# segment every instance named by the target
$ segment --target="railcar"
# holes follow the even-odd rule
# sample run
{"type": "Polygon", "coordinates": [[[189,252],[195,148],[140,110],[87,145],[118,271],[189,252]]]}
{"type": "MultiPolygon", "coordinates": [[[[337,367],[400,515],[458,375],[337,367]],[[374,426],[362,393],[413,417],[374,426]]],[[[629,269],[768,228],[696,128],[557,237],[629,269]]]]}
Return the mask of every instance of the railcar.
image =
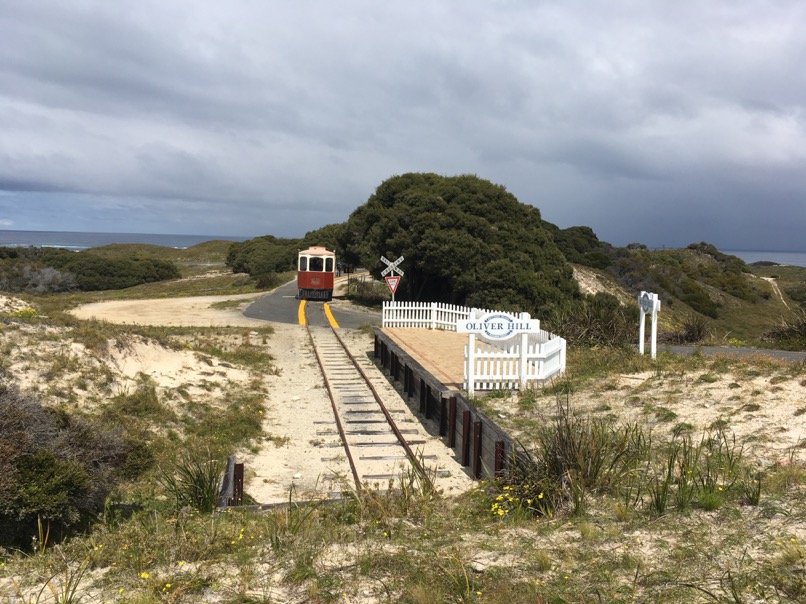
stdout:
{"type": "Polygon", "coordinates": [[[297,273],[298,298],[302,300],[319,300],[328,301],[332,299],[336,269],[336,258],[335,253],[319,246],[314,246],[298,252],[297,273]]]}

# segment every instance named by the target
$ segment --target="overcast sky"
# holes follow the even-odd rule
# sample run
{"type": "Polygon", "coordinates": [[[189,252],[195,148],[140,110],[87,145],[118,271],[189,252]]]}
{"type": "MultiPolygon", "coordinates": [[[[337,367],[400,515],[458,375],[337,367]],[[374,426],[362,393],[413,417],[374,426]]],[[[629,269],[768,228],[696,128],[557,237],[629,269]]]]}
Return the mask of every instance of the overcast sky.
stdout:
{"type": "Polygon", "coordinates": [[[388,177],[410,171],[476,175],[502,185],[558,226],[589,225],[604,241],[674,247],[705,240],[723,249],[806,249],[806,3],[795,0],[559,1],[517,0],[231,0],[0,0],[0,229],[298,236],[329,223],[343,222],[388,177]]]}

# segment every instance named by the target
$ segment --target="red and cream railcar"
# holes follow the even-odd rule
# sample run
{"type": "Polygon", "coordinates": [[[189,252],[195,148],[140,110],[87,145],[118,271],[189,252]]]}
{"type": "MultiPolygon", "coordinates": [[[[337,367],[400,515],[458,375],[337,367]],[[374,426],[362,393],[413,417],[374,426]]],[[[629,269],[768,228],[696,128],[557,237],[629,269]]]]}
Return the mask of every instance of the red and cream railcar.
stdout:
{"type": "Polygon", "coordinates": [[[335,253],[330,251],[323,247],[315,246],[298,252],[297,272],[298,298],[302,300],[322,300],[327,301],[331,300],[334,286],[334,280],[336,269],[336,260],[335,253]]]}

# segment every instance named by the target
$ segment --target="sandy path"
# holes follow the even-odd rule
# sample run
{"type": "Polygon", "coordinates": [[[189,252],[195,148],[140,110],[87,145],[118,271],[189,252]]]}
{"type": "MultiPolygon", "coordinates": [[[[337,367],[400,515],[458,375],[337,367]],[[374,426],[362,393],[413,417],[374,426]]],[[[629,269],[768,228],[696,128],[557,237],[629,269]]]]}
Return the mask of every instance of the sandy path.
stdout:
{"type": "Polygon", "coordinates": [[[771,277],[763,277],[764,280],[770,283],[777,296],[787,309],[790,308],[788,304],[784,298],[775,278],[771,277]]]}
{"type": "Polygon", "coordinates": [[[243,309],[254,299],[266,294],[266,292],[234,295],[134,300],[108,301],[82,305],[70,312],[78,318],[86,320],[93,319],[120,324],[128,324],[176,326],[248,326],[255,327],[268,325],[265,321],[249,318],[242,315],[243,309]],[[213,304],[230,300],[243,301],[238,307],[223,309],[212,308],[213,304]]]}
{"type": "MultiPolygon", "coordinates": [[[[71,314],[81,319],[95,319],[121,324],[188,326],[273,326],[274,332],[265,345],[274,360],[275,373],[262,376],[268,390],[262,448],[258,453],[239,458],[245,465],[245,491],[261,504],[286,502],[291,495],[295,500],[338,496],[344,487],[353,488],[351,472],[335,426],[330,402],[304,326],[275,323],[244,317],[241,313],[246,306],[263,292],[255,294],[99,302],[78,307],[71,314]],[[229,300],[244,301],[239,306],[225,309],[211,307],[215,303],[229,300]]],[[[417,439],[427,441],[421,452],[435,458],[429,466],[440,471],[437,487],[447,494],[465,491],[474,483],[455,460],[452,452],[439,439],[428,434],[418,419],[379,369],[372,366],[374,382],[387,385],[383,389],[387,405],[396,407],[406,413],[402,422],[419,429],[417,439]]],[[[341,330],[354,355],[365,356],[372,347],[372,340],[360,331],[351,335],[341,330]]],[[[152,375],[165,374],[165,360],[141,371],[152,375]]]]}
{"type": "MultiPolygon", "coordinates": [[[[297,325],[276,325],[268,346],[278,370],[277,375],[267,377],[270,401],[264,426],[266,441],[262,450],[244,461],[246,473],[245,491],[260,503],[275,503],[287,501],[291,493],[295,499],[317,499],[340,495],[343,488],[354,489],[351,471],[339,437],[327,391],[321,384],[321,374],[305,328],[297,325]]],[[[418,431],[411,439],[426,441],[418,450],[429,457],[430,467],[441,470],[436,486],[447,495],[465,491],[474,484],[455,460],[452,451],[438,438],[427,433],[416,416],[377,367],[362,364],[383,397],[388,408],[395,410],[398,424],[418,431]]],[[[364,357],[373,345],[367,334],[341,332],[354,355],[364,357]]]]}

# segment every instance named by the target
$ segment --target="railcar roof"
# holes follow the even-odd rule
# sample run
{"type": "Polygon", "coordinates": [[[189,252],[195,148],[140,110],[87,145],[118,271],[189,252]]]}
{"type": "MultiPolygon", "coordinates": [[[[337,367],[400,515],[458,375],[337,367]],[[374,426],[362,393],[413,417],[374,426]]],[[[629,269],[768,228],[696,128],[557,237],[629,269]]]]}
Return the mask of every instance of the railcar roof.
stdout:
{"type": "Polygon", "coordinates": [[[325,247],[319,246],[312,246],[305,250],[301,250],[298,255],[328,256],[335,256],[335,252],[327,250],[325,247]]]}

